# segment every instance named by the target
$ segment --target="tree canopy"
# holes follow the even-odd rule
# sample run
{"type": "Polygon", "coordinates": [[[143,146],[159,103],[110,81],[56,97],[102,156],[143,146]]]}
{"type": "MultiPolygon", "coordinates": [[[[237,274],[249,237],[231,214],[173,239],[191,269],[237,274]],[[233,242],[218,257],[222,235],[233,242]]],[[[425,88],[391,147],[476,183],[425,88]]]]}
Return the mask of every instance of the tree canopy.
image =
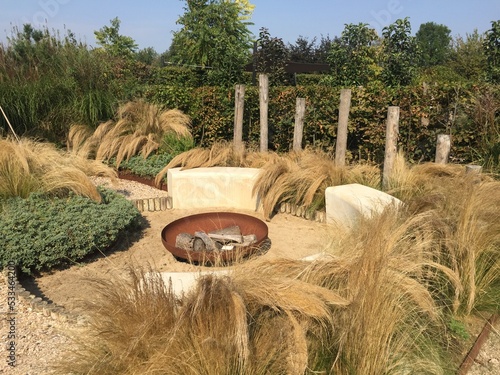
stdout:
{"type": "Polygon", "coordinates": [[[104,26],[99,31],[93,31],[98,44],[107,52],[114,56],[129,57],[135,53],[138,47],[133,38],[119,34],[120,25],[121,21],[116,17],[110,21],[111,26],[104,26]]]}
{"type": "Polygon", "coordinates": [[[452,39],[450,35],[451,31],[447,26],[434,23],[435,22],[428,22],[421,25],[415,36],[418,47],[420,52],[421,66],[426,67],[434,66],[442,64],[448,59],[451,49],[451,43],[452,39]]]}
{"type": "Polygon", "coordinates": [[[361,23],[357,24],[346,24],[340,38],[332,43],[328,60],[331,68],[333,83],[343,86],[364,85],[369,81],[375,78],[377,71],[377,52],[376,45],[379,39],[374,29],[368,27],[368,24],[361,23]]]}
{"type": "Polygon", "coordinates": [[[177,23],[182,26],[180,30],[175,32],[169,54],[170,62],[181,64],[192,65],[210,69],[210,75],[215,76],[226,84],[233,83],[243,71],[243,66],[249,61],[252,36],[248,28],[251,24],[243,19],[249,14],[249,10],[238,1],[214,0],[186,0],[185,13],[178,19],[177,23]]]}
{"type": "Polygon", "coordinates": [[[392,24],[384,28],[382,32],[383,38],[383,59],[382,63],[383,67],[382,77],[385,83],[390,86],[402,86],[409,85],[415,77],[418,58],[418,49],[415,37],[411,36],[411,25],[407,16],[406,18],[397,20],[392,24]]]}

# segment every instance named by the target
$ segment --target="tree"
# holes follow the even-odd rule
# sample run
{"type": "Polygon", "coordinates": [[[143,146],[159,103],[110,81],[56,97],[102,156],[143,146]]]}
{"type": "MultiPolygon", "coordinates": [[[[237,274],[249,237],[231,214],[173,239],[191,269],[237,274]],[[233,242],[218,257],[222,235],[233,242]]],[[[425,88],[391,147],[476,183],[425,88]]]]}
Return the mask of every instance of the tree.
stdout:
{"type": "Polygon", "coordinates": [[[260,28],[259,37],[257,41],[257,47],[255,59],[256,63],[256,71],[260,73],[267,73],[269,76],[269,81],[270,85],[287,85],[290,81],[285,69],[286,64],[289,59],[289,52],[285,44],[281,38],[273,37],[270,34],[268,28],[260,28]]]}
{"type": "Polygon", "coordinates": [[[448,64],[455,73],[467,80],[478,82],[484,80],[484,72],[487,70],[486,65],[486,59],[483,48],[484,40],[484,36],[475,29],[472,34],[466,34],[465,39],[459,36],[453,42],[448,64]]]}
{"type": "Polygon", "coordinates": [[[331,45],[328,61],[330,64],[333,83],[342,86],[348,86],[365,85],[376,77],[378,69],[377,62],[377,47],[378,37],[374,29],[369,28],[368,24],[361,23],[357,24],[346,24],[344,29],[339,39],[335,40],[331,45]]]}
{"type": "Polygon", "coordinates": [[[157,53],[153,47],[148,47],[138,51],[135,56],[136,60],[147,65],[159,64],[158,62],[159,58],[159,54],[157,53]]]}
{"type": "Polygon", "coordinates": [[[338,41],[336,37],[334,41],[327,35],[326,37],[322,35],[318,46],[316,47],[315,52],[317,62],[327,62],[328,60],[328,56],[330,52],[332,44],[336,41],[338,41]]]}
{"type": "Polygon", "coordinates": [[[230,2],[237,4],[240,8],[240,14],[241,14],[239,18],[243,20],[250,19],[254,9],[255,9],[255,5],[251,4],[248,0],[225,0],[223,1],[230,2]]]}
{"type": "Polygon", "coordinates": [[[390,86],[405,86],[410,84],[416,75],[416,70],[418,58],[418,50],[415,38],[411,36],[411,26],[408,17],[397,20],[392,24],[384,28],[382,32],[383,36],[383,68],[382,77],[385,83],[390,86]]]}
{"type": "Polygon", "coordinates": [[[138,47],[134,40],[130,37],[121,35],[119,33],[120,24],[121,22],[118,17],[111,20],[111,26],[104,26],[98,31],[94,31],[97,42],[105,51],[113,56],[129,58],[135,53],[138,47]]]}
{"type": "Polygon", "coordinates": [[[435,22],[429,22],[420,25],[420,27],[415,36],[418,47],[420,52],[421,64],[422,67],[429,67],[444,64],[448,58],[451,51],[451,31],[447,26],[434,23],[435,22]]]}
{"type": "Polygon", "coordinates": [[[289,44],[288,48],[289,52],[290,60],[295,62],[312,63],[317,62],[315,53],[315,49],[316,37],[311,42],[306,38],[302,36],[299,36],[294,45],[289,44]]]}
{"type": "Polygon", "coordinates": [[[185,12],[176,22],[183,26],[179,31],[175,31],[169,53],[170,61],[175,63],[198,66],[204,69],[210,69],[209,75],[221,85],[233,84],[239,80],[243,71],[243,67],[248,61],[250,57],[251,39],[251,33],[247,27],[252,24],[242,19],[248,14],[244,7],[238,2],[219,0],[186,0],[185,12]]]}
{"type": "Polygon", "coordinates": [[[492,26],[490,30],[487,31],[483,45],[486,57],[487,65],[487,73],[489,81],[496,83],[500,83],[500,20],[496,21],[491,21],[492,26]]]}

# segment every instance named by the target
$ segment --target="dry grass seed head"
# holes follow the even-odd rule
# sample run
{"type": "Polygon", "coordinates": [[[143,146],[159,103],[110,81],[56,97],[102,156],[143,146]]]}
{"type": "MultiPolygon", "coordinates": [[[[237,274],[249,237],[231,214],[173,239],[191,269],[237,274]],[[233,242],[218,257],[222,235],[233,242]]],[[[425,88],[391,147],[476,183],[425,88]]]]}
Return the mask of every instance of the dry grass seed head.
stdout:
{"type": "Polygon", "coordinates": [[[111,374],[120,373],[128,374],[144,373],[145,363],[154,353],[162,350],[168,343],[170,333],[176,324],[177,302],[171,288],[164,283],[160,275],[149,270],[129,267],[128,278],[121,274],[113,274],[113,278],[100,279],[92,278],[83,280],[94,287],[92,298],[82,302],[82,310],[86,311],[88,323],[83,332],[79,331],[75,333],[74,342],[77,349],[65,356],[57,366],[59,373],[111,374]]]}

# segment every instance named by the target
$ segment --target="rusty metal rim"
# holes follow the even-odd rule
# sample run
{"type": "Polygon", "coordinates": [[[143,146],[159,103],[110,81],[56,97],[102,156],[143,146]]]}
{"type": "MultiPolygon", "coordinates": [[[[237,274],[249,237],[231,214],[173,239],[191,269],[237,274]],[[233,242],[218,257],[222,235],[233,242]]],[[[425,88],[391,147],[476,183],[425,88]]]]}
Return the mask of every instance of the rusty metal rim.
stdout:
{"type": "Polygon", "coordinates": [[[203,264],[209,263],[230,262],[244,258],[259,251],[261,246],[268,238],[268,228],[265,222],[253,216],[245,214],[230,212],[207,212],[188,216],[172,221],[164,227],[161,233],[162,242],[165,248],[176,257],[189,262],[203,264]],[[238,249],[221,252],[216,251],[210,252],[198,252],[181,249],[175,246],[175,238],[180,232],[193,233],[197,230],[201,230],[208,231],[216,229],[220,229],[230,225],[239,225],[243,235],[254,234],[257,236],[257,242],[251,246],[245,247],[238,249]]]}
{"type": "Polygon", "coordinates": [[[466,375],[480,352],[482,347],[487,340],[492,328],[495,324],[499,318],[499,314],[493,314],[485,323],[480,333],[477,337],[472,347],[469,351],[461,364],[457,373],[459,375],[466,375]]]}

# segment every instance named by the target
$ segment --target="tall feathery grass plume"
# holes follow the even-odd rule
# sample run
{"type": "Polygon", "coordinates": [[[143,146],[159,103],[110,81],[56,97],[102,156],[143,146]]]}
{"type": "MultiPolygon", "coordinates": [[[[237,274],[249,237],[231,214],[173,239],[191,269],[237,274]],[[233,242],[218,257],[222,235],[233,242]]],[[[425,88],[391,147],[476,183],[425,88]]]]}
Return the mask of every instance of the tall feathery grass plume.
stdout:
{"type": "Polygon", "coordinates": [[[93,286],[95,292],[92,299],[81,301],[81,311],[85,311],[86,324],[83,328],[72,330],[70,334],[76,348],[68,351],[53,367],[56,374],[123,374],[146,373],[139,370],[144,368],[143,363],[154,353],[167,345],[176,324],[179,306],[171,287],[165,284],[160,275],[149,270],[129,267],[127,274],[114,274],[114,278],[86,278],[81,281],[93,286]]]}
{"type": "Polygon", "coordinates": [[[299,152],[292,152],[272,158],[260,168],[262,169],[254,186],[253,193],[261,198],[265,217],[269,219],[278,204],[287,202],[304,207],[311,211],[325,208],[325,198],[324,194],[327,187],[351,183],[361,183],[375,187],[379,186],[380,174],[377,167],[365,165],[357,165],[345,167],[338,167],[330,155],[315,149],[307,149],[299,152]]]}
{"type": "Polygon", "coordinates": [[[498,311],[498,302],[500,286],[499,258],[500,214],[500,183],[487,175],[467,174],[464,166],[449,164],[426,163],[405,168],[404,174],[408,177],[403,179],[395,194],[404,200],[408,212],[413,215],[428,214],[429,220],[439,237],[436,241],[436,256],[441,263],[454,270],[459,277],[462,287],[460,292],[452,289],[447,292],[443,289],[443,299],[453,300],[451,308],[455,314],[467,315],[479,310],[491,312],[498,311]]]}
{"type": "Polygon", "coordinates": [[[161,147],[163,136],[173,134],[179,138],[186,137],[192,139],[190,131],[190,118],[178,109],[164,110],[154,104],[148,103],[142,100],[135,100],[127,103],[118,108],[116,121],[108,121],[101,124],[93,131],[81,125],[73,125],[68,134],[67,144],[69,151],[99,160],[109,160],[115,157],[117,167],[123,160],[127,160],[132,156],[140,154],[145,158],[161,147]]]}
{"type": "Polygon", "coordinates": [[[341,321],[337,354],[330,370],[334,373],[348,374],[353,372],[370,374],[387,373],[404,373],[410,369],[414,373],[426,373],[441,374],[446,363],[439,343],[432,336],[441,326],[441,309],[436,300],[439,296],[428,285],[444,285],[448,288],[462,288],[456,272],[435,260],[436,234],[429,224],[429,217],[425,214],[413,217],[406,217],[390,209],[370,219],[362,218],[352,233],[337,240],[334,256],[344,260],[343,280],[335,276],[328,278],[334,288],[339,288],[351,302],[347,309],[340,312],[341,321]]]}
{"type": "Polygon", "coordinates": [[[100,163],[93,161],[89,161],[78,156],[68,154],[56,149],[54,145],[25,138],[21,138],[19,142],[8,138],[0,140],[0,196],[5,198],[18,196],[24,198],[28,197],[33,192],[40,192],[55,195],[66,195],[69,191],[100,201],[101,197],[97,189],[88,176],[93,175],[99,175],[113,178],[117,175],[112,169],[100,163]]]}
{"type": "Polygon", "coordinates": [[[343,309],[349,304],[346,300],[334,292],[324,288],[278,275],[270,280],[264,279],[258,268],[252,269],[257,272],[237,271],[226,276],[207,275],[199,278],[194,289],[180,297],[174,294],[170,286],[163,282],[159,274],[134,268],[129,277],[104,280],[90,280],[96,287],[96,292],[86,308],[90,325],[83,331],[78,331],[75,337],[76,350],[66,354],[57,368],[59,373],[91,374],[132,373],[151,374],[244,374],[271,373],[302,374],[307,368],[309,355],[308,336],[315,326],[331,326],[332,309],[343,309]]]}
{"type": "Polygon", "coordinates": [[[465,291],[460,296],[459,311],[463,314],[468,315],[476,311],[486,311],[494,313],[499,311],[500,285],[500,181],[486,181],[478,182],[475,176],[465,176],[455,181],[460,184],[460,189],[448,192],[435,208],[449,227],[445,241],[445,246],[450,262],[450,267],[454,266],[459,274],[465,291]]]}

